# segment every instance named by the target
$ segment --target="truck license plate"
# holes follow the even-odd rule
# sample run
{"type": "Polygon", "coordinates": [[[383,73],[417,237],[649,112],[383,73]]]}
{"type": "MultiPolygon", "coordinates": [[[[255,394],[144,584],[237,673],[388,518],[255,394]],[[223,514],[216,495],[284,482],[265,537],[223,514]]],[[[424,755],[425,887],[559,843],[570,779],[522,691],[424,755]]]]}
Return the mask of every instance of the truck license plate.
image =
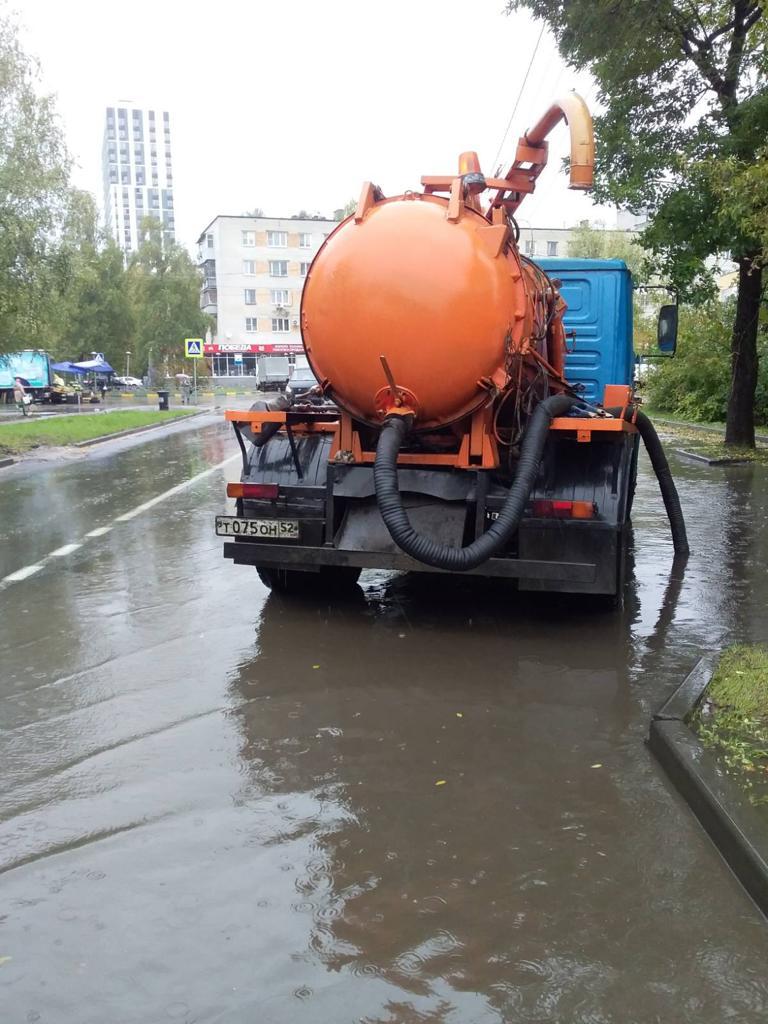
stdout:
{"type": "Polygon", "coordinates": [[[216,516],[215,529],[218,536],[230,537],[234,536],[264,538],[299,539],[299,522],[295,520],[277,519],[252,519],[224,516],[216,516]]]}

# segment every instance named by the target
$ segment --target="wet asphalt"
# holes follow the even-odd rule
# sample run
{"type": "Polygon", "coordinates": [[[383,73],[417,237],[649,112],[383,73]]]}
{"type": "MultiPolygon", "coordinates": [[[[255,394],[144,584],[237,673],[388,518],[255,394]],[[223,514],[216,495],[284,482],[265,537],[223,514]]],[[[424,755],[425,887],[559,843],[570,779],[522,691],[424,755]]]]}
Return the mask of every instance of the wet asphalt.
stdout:
{"type": "Polygon", "coordinates": [[[0,471],[0,579],[34,564],[43,568],[0,589],[0,1019],[3,1024],[147,1024],[151,1022],[450,1024],[514,1022],[759,1022],[768,1015],[768,928],[657,767],[644,744],[650,715],[705,650],[736,640],[766,640],[768,478],[759,466],[706,468],[674,462],[693,552],[686,568],[673,567],[669,533],[645,458],[635,506],[633,572],[620,611],[570,599],[515,594],[501,584],[371,572],[351,602],[289,601],[267,592],[251,569],[225,563],[211,523],[225,507],[224,480],[237,478],[237,460],[120,523],[114,520],[237,453],[226,426],[209,421],[156,438],[113,444],[63,463],[38,462],[0,471]],[[110,525],[110,530],[62,556],[50,554],[110,525]]]}

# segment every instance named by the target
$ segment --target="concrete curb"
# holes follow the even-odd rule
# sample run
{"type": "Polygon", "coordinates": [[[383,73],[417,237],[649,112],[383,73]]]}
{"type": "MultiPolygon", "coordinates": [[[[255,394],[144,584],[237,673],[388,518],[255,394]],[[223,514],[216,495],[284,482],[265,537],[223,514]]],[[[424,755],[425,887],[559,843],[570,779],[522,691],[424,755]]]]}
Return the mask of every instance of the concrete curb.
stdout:
{"type": "Polygon", "coordinates": [[[676,454],[683,458],[698,462],[710,466],[728,466],[749,464],[753,460],[743,457],[717,456],[711,457],[682,449],[675,449],[676,454]]]}
{"type": "Polygon", "coordinates": [[[703,657],[666,703],[652,716],[648,742],[649,747],[724,859],[764,915],[768,918],[768,824],[756,811],[737,784],[724,774],[714,755],[704,747],[685,722],[702,697],[715,671],[718,655],[710,654],[703,657]]]}
{"type": "Polygon", "coordinates": [[[178,423],[186,422],[199,416],[209,414],[216,411],[212,408],[208,408],[187,415],[183,417],[174,418],[167,422],[159,422],[99,436],[95,438],[73,443],[72,447],[83,448],[124,437],[174,425],[178,423]]]}
{"type": "Polygon", "coordinates": [[[0,468],[4,468],[15,464],[16,460],[12,458],[8,457],[8,458],[2,457],[4,458],[0,458],[0,468]]]}

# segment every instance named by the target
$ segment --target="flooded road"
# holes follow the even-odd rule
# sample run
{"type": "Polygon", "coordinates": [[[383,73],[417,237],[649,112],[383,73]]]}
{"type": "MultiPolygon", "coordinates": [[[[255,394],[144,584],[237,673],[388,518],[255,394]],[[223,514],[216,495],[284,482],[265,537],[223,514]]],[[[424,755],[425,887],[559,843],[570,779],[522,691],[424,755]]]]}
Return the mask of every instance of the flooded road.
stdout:
{"type": "Polygon", "coordinates": [[[253,570],[224,562],[211,520],[222,509],[224,476],[237,477],[237,459],[202,477],[237,451],[225,428],[217,424],[57,467],[13,468],[0,475],[0,578],[18,575],[0,589],[0,1018],[4,1024],[146,1024],[152,1022],[447,1024],[518,1022],[759,1022],[768,1015],[768,929],[643,746],[650,715],[705,649],[736,640],[766,640],[768,476],[760,467],[703,468],[674,463],[693,552],[685,571],[672,569],[671,539],[645,458],[635,505],[635,570],[621,611],[465,581],[366,572],[357,599],[345,603],[291,602],[266,592],[253,570]]]}

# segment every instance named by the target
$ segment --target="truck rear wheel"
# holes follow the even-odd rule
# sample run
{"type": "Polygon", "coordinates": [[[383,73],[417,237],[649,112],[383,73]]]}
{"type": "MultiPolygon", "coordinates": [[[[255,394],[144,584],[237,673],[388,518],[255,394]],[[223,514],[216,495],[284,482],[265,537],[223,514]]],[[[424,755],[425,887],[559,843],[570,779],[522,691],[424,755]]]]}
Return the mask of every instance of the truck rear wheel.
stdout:
{"type": "Polygon", "coordinates": [[[361,572],[361,568],[349,566],[322,566],[318,572],[312,572],[256,566],[259,579],[270,589],[278,592],[297,595],[304,593],[330,592],[337,593],[349,591],[355,586],[361,572]]]}

